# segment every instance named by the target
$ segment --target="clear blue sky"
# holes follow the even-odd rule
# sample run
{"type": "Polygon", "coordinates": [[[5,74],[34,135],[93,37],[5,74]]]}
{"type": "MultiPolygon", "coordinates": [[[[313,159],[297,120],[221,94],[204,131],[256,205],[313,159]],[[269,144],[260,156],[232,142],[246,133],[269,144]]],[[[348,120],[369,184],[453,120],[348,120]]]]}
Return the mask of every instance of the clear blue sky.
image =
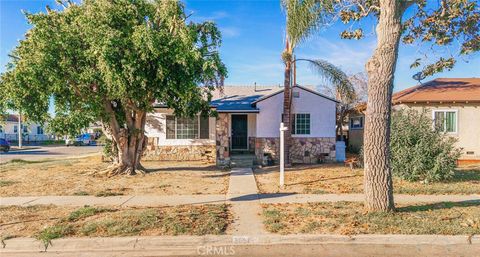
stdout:
{"type": "MultiPolygon", "coordinates": [[[[192,19],[196,21],[215,20],[223,33],[223,44],[221,48],[221,55],[228,68],[229,74],[225,84],[229,85],[250,84],[280,84],[283,80],[283,65],[280,58],[284,43],[285,19],[278,0],[246,1],[201,1],[189,0],[185,2],[188,14],[193,12],[192,19]]],[[[297,51],[297,57],[306,58],[320,58],[325,59],[338,66],[348,73],[363,72],[365,63],[375,47],[374,23],[370,20],[365,20],[362,25],[369,34],[365,39],[352,41],[340,39],[339,34],[344,28],[344,24],[334,24],[316,33],[299,47],[297,51]]],[[[54,1],[36,0],[0,0],[0,17],[1,21],[0,34],[0,72],[8,61],[8,54],[16,45],[19,39],[22,39],[29,27],[21,11],[22,9],[32,12],[45,11],[45,5],[55,6],[54,1]]],[[[407,46],[401,45],[395,78],[395,92],[417,84],[411,77],[417,70],[411,70],[408,65],[429,49],[425,46],[407,46]]],[[[453,70],[435,75],[427,80],[437,77],[480,77],[480,53],[460,59],[453,70]]],[[[297,82],[301,84],[319,85],[323,81],[310,72],[307,66],[299,65],[297,75],[297,82]]]]}

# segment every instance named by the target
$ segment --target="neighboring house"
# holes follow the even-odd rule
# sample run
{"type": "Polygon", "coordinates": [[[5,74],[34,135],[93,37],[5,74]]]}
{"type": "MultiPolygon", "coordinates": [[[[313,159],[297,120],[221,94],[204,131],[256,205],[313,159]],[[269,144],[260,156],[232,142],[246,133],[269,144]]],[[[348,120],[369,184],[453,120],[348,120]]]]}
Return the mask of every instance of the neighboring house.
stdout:
{"type": "MultiPolygon", "coordinates": [[[[23,137],[22,139],[26,142],[31,141],[39,141],[50,140],[54,138],[51,134],[46,134],[44,130],[45,126],[36,123],[32,123],[26,122],[22,118],[22,124],[21,129],[23,137]]],[[[18,115],[9,114],[4,117],[4,120],[0,122],[0,138],[6,139],[10,141],[18,141],[18,132],[19,128],[18,119],[18,115]]]]}
{"type": "MultiPolygon", "coordinates": [[[[425,111],[429,113],[433,121],[432,128],[435,126],[449,135],[458,139],[457,147],[462,148],[462,156],[459,163],[474,162],[480,162],[480,79],[476,78],[440,78],[422,84],[422,85],[409,88],[394,94],[392,100],[394,107],[393,109],[406,108],[414,109],[420,112],[425,111]]],[[[359,105],[350,117],[349,138],[349,147],[356,149],[363,146],[363,130],[366,105],[359,105]]]]}
{"type": "Polygon", "coordinates": [[[421,111],[426,110],[431,116],[435,127],[458,139],[457,146],[462,148],[462,156],[459,162],[480,162],[480,78],[440,78],[422,84],[422,85],[409,88],[394,94],[392,101],[396,108],[409,108],[421,111]]]}
{"type": "MultiPolygon", "coordinates": [[[[146,133],[149,139],[144,159],[181,160],[216,160],[217,164],[224,165],[229,163],[231,155],[246,153],[254,154],[259,163],[267,156],[278,162],[280,145],[279,144],[280,128],[283,106],[283,88],[278,86],[226,86],[221,90],[215,91],[211,106],[219,113],[217,118],[211,117],[207,118],[199,117],[191,119],[174,116],[171,110],[161,105],[156,105],[154,113],[147,116],[146,133]]],[[[292,110],[293,118],[291,147],[290,151],[292,162],[297,163],[314,163],[324,160],[335,160],[335,125],[336,105],[337,101],[319,93],[311,88],[297,85],[293,87],[292,100],[292,110]]]]}
{"type": "Polygon", "coordinates": [[[366,103],[360,103],[352,108],[348,113],[348,143],[347,147],[350,152],[359,152],[363,146],[364,134],[363,136],[364,131],[365,119],[366,103]]]}

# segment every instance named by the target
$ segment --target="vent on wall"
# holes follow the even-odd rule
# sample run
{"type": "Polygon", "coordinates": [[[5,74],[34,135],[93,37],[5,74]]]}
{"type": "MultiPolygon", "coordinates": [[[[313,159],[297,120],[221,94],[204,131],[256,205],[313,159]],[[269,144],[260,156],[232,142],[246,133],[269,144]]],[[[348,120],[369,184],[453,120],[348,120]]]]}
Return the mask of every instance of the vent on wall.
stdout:
{"type": "Polygon", "coordinates": [[[300,92],[293,92],[293,97],[295,98],[299,98],[300,96],[300,92]]]}
{"type": "Polygon", "coordinates": [[[467,151],[466,154],[469,155],[474,155],[474,151],[467,151]]]}

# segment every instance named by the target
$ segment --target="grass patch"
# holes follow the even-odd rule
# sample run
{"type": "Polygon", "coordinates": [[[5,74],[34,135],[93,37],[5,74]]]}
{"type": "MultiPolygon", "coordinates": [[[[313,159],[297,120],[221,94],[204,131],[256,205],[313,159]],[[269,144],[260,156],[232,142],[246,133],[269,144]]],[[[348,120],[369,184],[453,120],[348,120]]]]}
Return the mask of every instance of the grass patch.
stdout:
{"type": "Polygon", "coordinates": [[[84,191],[77,191],[75,192],[71,195],[78,196],[85,196],[90,195],[88,192],[84,191]]]}
{"type": "Polygon", "coordinates": [[[104,208],[87,206],[73,210],[65,207],[40,205],[24,207],[20,206],[0,208],[0,217],[2,217],[2,224],[14,224],[2,227],[0,236],[27,237],[32,236],[39,240],[48,248],[54,239],[65,237],[79,237],[86,236],[95,237],[140,236],[185,235],[191,235],[224,234],[231,221],[232,216],[229,210],[229,205],[209,205],[187,206],[152,208],[104,208]]]}
{"type": "Polygon", "coordinates": [[[67,219],[69,221],[74,221],[85,218],[91,216],[95,215],[95,214],[104,212],[112,210],[104,208],[99,208],[87,206],[85,206],[70,213],[70,214],[67,219]]]}
{"type": "Polygon", "coordinates": [[[0,187],[4,187],[12,185],[16,183],[20,183],[18,181],[8,180],[0,180],[0,187]]]}
{"type": "Polygon", "coordinates": [[[338,234],[428,234],[451,235],[471,235],[480,233],[480,201],[468,201],[466,202],[447,202],[430,204],[404,205],[398,207],[396,212],[390,213],[368,213],[364,212],[363,204],[354,202],[323,203],[291,204],[263,205],[264,225],[269,232],[282,234],[299,233],[315,233],[338,234]]]}
{"type": "MultiPolygon", "coordinates": [[[[363,169],[357,169],[353,170],[340,164],[323,164],[321,165],[296,165],[287,169],[285,175],[285,188],[279,188],[278,182],[279,176],[278,167],[268,167],[255,169],[255,176],[259,189],[261,193],[293,193],[316,194],[328,194],[332,193],[336,194],[347,193],[363,193],[363,169]]],[[[453,177],[446,181],[429,183],[427,184],[420,182],[410,182],[394,177],[393,181],[394,185],[394,193],[401,194],[476,194],[480,191],[480,168],[459,168],[455,172],[453,177]]]]}
{"type": "Polygon", "coordinates": [[[60,225],[56,225],[48,227],[39,232],[36,237],[39,240],[44,244],[45,250],[49,247],[48,246],[52,244],[51,241],[54,239],[60,238],[69,235],[73,233],[73,229],[71,225],[59,224],[60,225]]]}
{"type": "Polygon", "coordinates": [[[101,191],[96,193],[95,196],[98,197],[104,197],[115,196],[119,196],[124,195],[124,194],[120,192],[116,192],[108,190],[104,190],[106,191],[101,191]]]}
{"type": "Polygon", "coordinates": [[[53,161],[51,160],[31,160],[17,159],[13,159],[8,162],[8,163],[15,164],[30,164],[43,163],[53,161]]]}

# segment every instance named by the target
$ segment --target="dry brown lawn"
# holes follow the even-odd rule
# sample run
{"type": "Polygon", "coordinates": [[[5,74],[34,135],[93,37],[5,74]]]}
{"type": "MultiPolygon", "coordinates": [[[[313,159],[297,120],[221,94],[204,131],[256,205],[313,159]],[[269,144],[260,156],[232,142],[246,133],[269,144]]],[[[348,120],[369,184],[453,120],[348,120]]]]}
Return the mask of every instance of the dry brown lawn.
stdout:
{"type": "MultiPolygon", "coordinates": [[[[319,165],[297,165],[286,169],[285,176],[285,188],[279,189],[279,168],[275,166],[255,169],[255,176],[260,192],[265,193],[313,193],[317,194],[330,193],[363,193],[363,169],[357,169],[352,170],[342,164],[323,164],[319,165]]],[[[480,194],[480,168],[476,167],[468,167],[457,170],[453,179],[449,181],[425,184],[420,182],[410,182],[394,178],[394,192],[404,194],[480,194]]]]}
{"type": "Polygon", "coordinates": [[[313,234],[342,234],[346,235],[357,234],[427,234],[450,235],[472,235],[480,233],[480,201],[454,203],[450,202],[415,205],[403,205],[397,206],[397,211],[392,213],[368,213],[364,212],[363,204],[354,202],[321,203],[263,205],[264,224],[268,232],[284,234],[308,233],[313,234]]]}
{"type": "Polygon", "coordinates": [[[0,165],[0,196],[78,195],[94,195],[98,196],[121,195],[171,195],[178,194],[182,195],[197,194],[222,194],[226,192],[228,186],[229,172],[217,168],[213,165],[200,162],[178,162],[156,161],[146,161],[141,163],[150,171],[145,175],[128,176],[124,175],[109,177],[98,173],[110,165],[101,161],[99,156],[84,158],[63,160],[37,161],[30,162],[26,161],[12,162],[0,165]]]}
{"type": "Polygon", "coordinates": [[[48,205],[40,205],[25,207],[14,206],[6,207],[0,207],[0,220],[1,236],[3,240],[15,237],[35,237],[47,244],[53,239],[63,237],[103,237],[140,235],[144,236],[175,235],[191,235],[224,234],[232,220],[232,216],[229,210],[229,206],[224,204],[217,205],[201,205],[191,206],[128,208],[85,207],[77,208],[48,205]]]}

